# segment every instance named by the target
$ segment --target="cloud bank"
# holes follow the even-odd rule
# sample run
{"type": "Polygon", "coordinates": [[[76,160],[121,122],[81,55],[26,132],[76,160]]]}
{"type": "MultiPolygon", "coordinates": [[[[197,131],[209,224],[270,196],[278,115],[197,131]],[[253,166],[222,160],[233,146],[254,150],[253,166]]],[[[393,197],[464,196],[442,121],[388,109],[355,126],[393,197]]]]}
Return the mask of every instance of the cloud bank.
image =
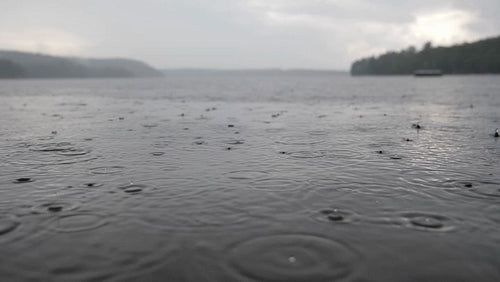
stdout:
{"type": "Polygon", "coordinates": [[[361,57],[379,54],[388,50],[399,50],[411,45],[421,46],[427,41],[431,41],[436,45],[448,45],[500,34],[500,4],[499,0],[469,1],[435,0],[407,1],[381,0],[377,1],[361,0],[186,0],[182,1],[166,0],[122,1],[100,0],[77,1],[73,0],[19,1],[5,0],[0,3],[0,48],[64,55],[99,57],[130,57],[143,60],[156,67],[165,68],[191,67],[196,68],[275,68],[347,69],[352,61],[361,57]]]}

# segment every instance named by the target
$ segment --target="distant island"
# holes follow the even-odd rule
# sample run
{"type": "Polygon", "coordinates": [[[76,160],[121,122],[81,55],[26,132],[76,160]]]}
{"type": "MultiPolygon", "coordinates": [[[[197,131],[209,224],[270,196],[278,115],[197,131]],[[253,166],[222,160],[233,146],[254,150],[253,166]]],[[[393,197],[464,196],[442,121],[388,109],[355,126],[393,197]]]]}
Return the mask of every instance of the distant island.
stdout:
{"type": "Polygon", "coordinates": [[[352,75],[404,75],[413,74],[414,71],[428,69],[439,70],[444,74],[477,74],[500,73],[500,36],[470,43],[466,43],[447,47],[433,47],[431,42],[427,42],[419,52],[415,47],[411,46],[406,49],[399,52],[388,52],[377,57],[364,58],[353,63],[350,71],[352,75]]]}
{"type": "Polygon", "coordinates": [[[143,62],[135,60],[118,58],[108,59],[91,59],[71,57],[62,57],[14,51],[0,51],[0,78],[119,78],[142,77],[159,77],[164,75],[161,72],[143,62]]]}

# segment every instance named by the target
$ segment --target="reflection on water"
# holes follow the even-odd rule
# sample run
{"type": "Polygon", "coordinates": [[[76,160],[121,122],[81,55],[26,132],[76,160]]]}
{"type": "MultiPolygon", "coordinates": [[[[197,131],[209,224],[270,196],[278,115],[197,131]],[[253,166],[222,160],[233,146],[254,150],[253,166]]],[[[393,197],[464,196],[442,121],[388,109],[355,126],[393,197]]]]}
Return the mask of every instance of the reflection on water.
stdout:
{"type": "Polygon", "coordinates": [[[0,155],[0,250],[4,259],[0,265],[0,276],[6,281],[500,281],[500,139],[494,137],[495,128],[500,127],[500,79],[496,76],[452,76],[429,80],[406,77],[357,78],[320,75],[292,76],[178,76],[152,80],[40,80],[0,81],[0,155]]]}

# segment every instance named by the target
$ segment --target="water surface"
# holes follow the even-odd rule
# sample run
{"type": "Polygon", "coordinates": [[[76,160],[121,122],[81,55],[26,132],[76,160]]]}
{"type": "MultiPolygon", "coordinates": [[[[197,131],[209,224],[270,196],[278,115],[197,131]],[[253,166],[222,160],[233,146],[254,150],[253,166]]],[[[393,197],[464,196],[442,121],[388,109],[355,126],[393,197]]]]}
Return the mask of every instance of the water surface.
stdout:
{"type": "Polygon", "coordinates": [[[500,76],[445,76],[440,78],[386,77],[351,77],[339,75],[224,75],[175,75],[155,80],[0,80],[0,253],[0,276],[5,281],[500,281],[500,139],[493,137],[494,129],[500,127],[500,76]]]}

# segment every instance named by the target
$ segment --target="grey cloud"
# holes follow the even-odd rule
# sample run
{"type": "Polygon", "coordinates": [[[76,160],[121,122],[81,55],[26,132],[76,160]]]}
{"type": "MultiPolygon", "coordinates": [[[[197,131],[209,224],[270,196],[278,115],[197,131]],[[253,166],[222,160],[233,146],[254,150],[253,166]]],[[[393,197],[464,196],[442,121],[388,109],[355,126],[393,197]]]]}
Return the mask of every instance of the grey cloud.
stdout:
{"type": "Polygon", "coordinates": [[[30,50],[98,57],[130,57],[143,60],[157,67],[256,68],[274,67],[291,68],[324,68],[347,69],[351,61],[359,57],[391,49],[401,49],[412,43],[419,46],[429,37],[414,34],[415,17],[441,11],[464,11],[476,15],[475,21],[465,22],[465,30],[457,37],[474,39],[499,34],[500,1],[487,0],[476,2],[461,0],[450,1],[430,0],[413,1],[323,0],[189,0],[180,1],[168,0],[121,1],[101,0],[77,1],[73,0],[19,1],[5,0],[0,3],[0,46],[30,50]]]}

